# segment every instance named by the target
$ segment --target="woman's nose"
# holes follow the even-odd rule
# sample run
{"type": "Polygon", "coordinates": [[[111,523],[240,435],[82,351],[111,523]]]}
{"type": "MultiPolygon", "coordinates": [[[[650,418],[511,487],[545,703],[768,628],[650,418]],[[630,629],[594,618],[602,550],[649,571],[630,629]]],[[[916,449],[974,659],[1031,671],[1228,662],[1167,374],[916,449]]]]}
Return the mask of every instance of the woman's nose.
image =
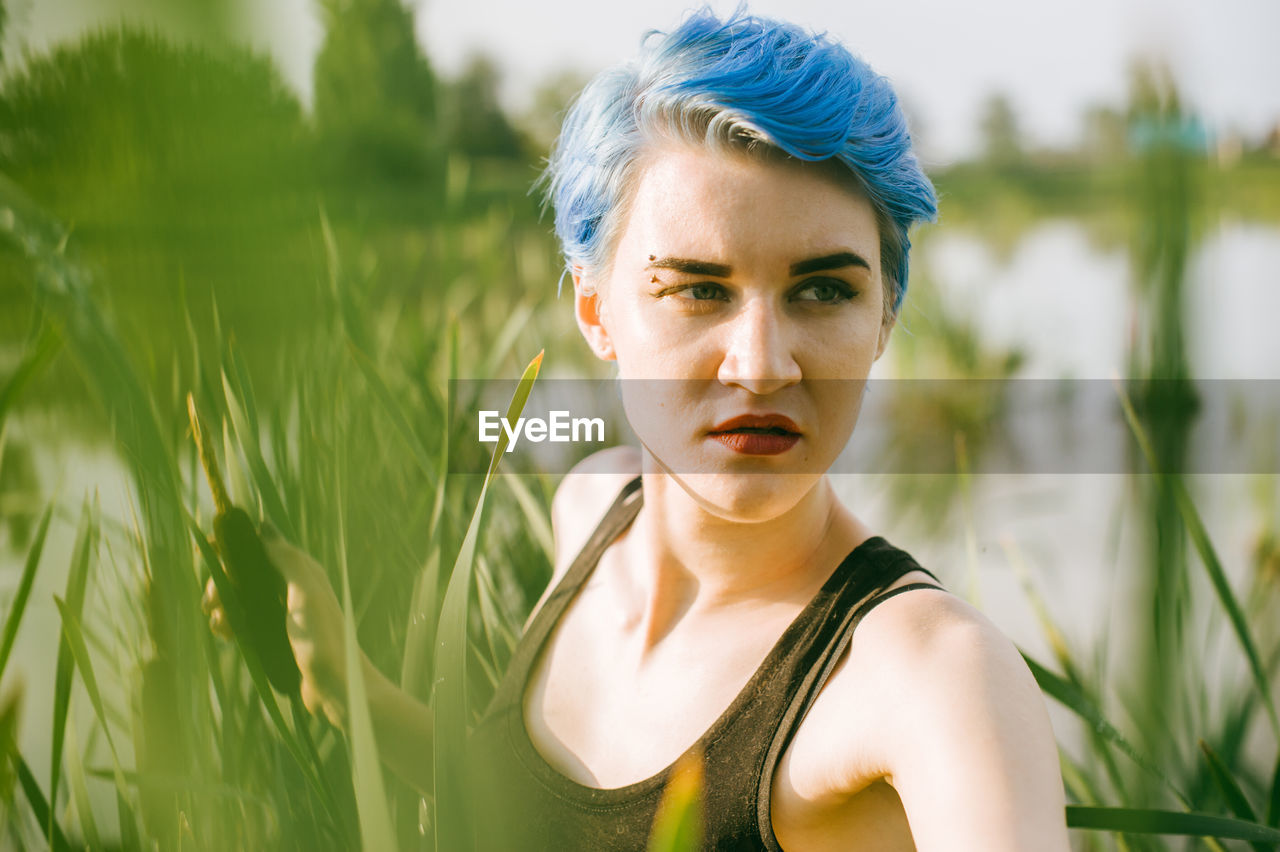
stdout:
{"type": "Polygon", "coordinates": [[[800,367],[793,356],[794,341],[790,340],[784,319],[776,314],[778,310],[761,299],[748,301],[724,330],[727,335],[724,356],[716,376],[723,384],[739,386],[756,394],[765,395],[799,382],[802,376],[800,367]]]}

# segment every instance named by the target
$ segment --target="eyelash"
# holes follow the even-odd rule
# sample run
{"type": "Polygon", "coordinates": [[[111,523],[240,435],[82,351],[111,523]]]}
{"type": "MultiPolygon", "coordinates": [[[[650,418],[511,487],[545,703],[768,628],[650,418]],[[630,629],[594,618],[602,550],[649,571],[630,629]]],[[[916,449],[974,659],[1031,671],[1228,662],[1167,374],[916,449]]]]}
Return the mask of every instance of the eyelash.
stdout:
{"type": "MultiPolygon", "coordinates": [[[[831,287],[838,293],[834,299],[798,299],[795,301],[811,302],[822,304],[835,304],[852,300],[858,292],[846,282],[833,278],[816,278],[807,280],[792,290],[792,296],[819,287],[831,287]]],[[[718,297],[705,299],[689,298],[693,302],[728,301],[723,286],[714,282],[700,282],[691,284],[665,288],[656,295],[660,297],[687,293],[700,288],[714,288],[718,293],[718,297]]]]}

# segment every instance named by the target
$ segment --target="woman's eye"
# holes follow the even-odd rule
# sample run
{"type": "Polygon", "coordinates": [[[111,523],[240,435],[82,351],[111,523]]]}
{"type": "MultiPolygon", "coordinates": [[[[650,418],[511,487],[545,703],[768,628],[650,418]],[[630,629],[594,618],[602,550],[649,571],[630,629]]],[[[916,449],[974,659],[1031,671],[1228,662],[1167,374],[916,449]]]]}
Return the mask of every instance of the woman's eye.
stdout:
{"type": "Polygon", "coordinates": [[[854,294],[853,289],[844,282],[833,279],[821,279],[808,282],[796,291],[794,298],[799,301],[830,302],[839,302],[851,299],[854,294]]]}
{"type": "Polygon", "coordinates": [[[710,283],[704,283],[700,284],[694,284],[686,287],[681,290],[681,294],[690,299],[696,301],[724,300],[724,296],[723,289],[718,285],[710,283]]]}

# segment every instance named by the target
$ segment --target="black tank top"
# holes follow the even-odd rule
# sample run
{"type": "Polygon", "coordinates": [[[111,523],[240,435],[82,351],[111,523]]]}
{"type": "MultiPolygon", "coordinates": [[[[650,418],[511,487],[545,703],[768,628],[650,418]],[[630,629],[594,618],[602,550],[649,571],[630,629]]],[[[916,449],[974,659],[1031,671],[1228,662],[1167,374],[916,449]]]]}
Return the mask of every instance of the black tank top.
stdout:
{"type": "MultiPolygon", "coordinates": [[[[639,477],[625,487],[523,636],[488,709],[469,738],[468,755],[477,848],[483,852],[515,850],[645,850],[662,792],[675,764],[646,779],[618,788],[601,789],[581,785],[552,768],[535,748],[524,726],[523,699],[530,672],[556,624],[607,548],[633,520],[642,504],[639,477]]],[[[814,598],[791,623],[737,697],[690,749],[701,749],[704,761],[704,849],[781,851],[772,829],[770,810],[771,779],[778,760],[848,644],[859,621],[876,605],[900,592],[933,586],[918,582],[885,592],[900,576],[922,569],[909,555],[877,536],[858,545],[839,565],[814,598]]]]}

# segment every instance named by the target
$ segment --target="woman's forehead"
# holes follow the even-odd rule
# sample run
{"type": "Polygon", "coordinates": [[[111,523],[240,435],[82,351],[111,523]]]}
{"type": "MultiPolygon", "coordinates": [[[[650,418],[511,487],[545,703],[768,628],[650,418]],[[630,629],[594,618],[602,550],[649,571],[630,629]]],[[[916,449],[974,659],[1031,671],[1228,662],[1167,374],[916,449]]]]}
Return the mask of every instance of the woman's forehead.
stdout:
{"type": "Polygon", "coordinates": [[[782,255],[804,255],[823,250],[851,250],[879,265],[879,240],[875,213],[868,199],[849,181],[838,181],[829,169],[817,164],[761,158],[753,155],[683,146],[668,146],[649,153],[639,161],[636,184],[619,250],[628,253],[687,251],[756,255],[764,259],[782,255]]]}

